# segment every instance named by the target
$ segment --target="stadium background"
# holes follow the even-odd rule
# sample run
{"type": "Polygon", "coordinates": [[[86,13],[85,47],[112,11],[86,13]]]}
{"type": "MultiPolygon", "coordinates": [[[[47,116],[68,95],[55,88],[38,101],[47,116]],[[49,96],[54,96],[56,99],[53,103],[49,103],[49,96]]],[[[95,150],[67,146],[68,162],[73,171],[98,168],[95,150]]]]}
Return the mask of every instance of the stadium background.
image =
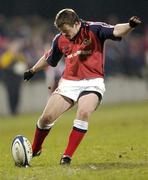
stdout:
{"type": "Polygon", "coordinates": [[[116,42],[108,41],[106,44],[106,65],[105,69],[106,73],[106,87],[107,91],[104,99],[104,103],[120,103],[126,101],[147,101],[148,97],[148,18],[148,0],[143,0],[136,2],[133,0],[129,1],[125,0],[124,1],[110,0],[106,1],[100,0],[101,1],[94,0],[90,1],[86,0],[77,1],[71,0],[72,1],[67,0],[63,1],[57,0],[52,1],[48,0],[43,1],[27,0],[23,1],[15,0],[1,0],[0,13],[0,104],[0,114],[13,114],[38,111],[42,110],[48,95],[55,88],[58,79],[63,69],[63,60],[55,70],[51,68],[41,72],[36,75],[32,82],[27,84],[23,82],[23,76],[24,69],[31,67],[42,54],[50,48],[51,41],[57,31],[56,30],[53,25],[54,16],[60,9],[68,7],[74,8],[82,19],[98,21],[104,21],[108,23],[114,24],[127,21],[130,16],[135,15],[139,16],[143,22],[141,26],[139,27],[121,42],[116,42]],[[50,84],[51,88],[50,92],[47,88],[50,84]]]}

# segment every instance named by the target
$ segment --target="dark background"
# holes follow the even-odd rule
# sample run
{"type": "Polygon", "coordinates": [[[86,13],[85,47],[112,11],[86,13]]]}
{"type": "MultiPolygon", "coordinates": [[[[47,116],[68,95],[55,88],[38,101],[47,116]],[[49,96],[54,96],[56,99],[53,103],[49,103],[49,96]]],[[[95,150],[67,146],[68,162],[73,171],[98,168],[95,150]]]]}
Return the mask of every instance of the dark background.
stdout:
{"type": "Polygon", "coordinates": [[[24,16],[35,15],[39,15],[46,18],[53,19],[55,15],[60,9],[68,7],[71,8],[75,9],[78,14],[82,18],[90,20],[104,20],[110,14],[114,14],[118,16],[120,21],[124,21],[130,17],[130,16],[135,15],[139,16],[143,21],[143,22],[148,23],[148,0],[122,0],[124,1],[116,0],[65,0],[0,0],[0,13],[5,15],[8,17],[16,16],[19,15],[24,16]]]}

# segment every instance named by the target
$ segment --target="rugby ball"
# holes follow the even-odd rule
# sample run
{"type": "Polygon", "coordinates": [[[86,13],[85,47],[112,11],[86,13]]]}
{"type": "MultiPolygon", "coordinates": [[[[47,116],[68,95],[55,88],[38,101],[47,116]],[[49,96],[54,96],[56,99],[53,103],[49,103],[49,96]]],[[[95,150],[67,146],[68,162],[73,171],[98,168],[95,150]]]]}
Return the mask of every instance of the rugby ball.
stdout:
{"type": "Polygon", "coordinates": [[[28,139],[25,137],[21,135],[18,135],[13,139],[11,148],[12,156],[14,160],[16,166],[23,167],[28,167],[31,159],[32,159],[32,147],[28,139]]]}

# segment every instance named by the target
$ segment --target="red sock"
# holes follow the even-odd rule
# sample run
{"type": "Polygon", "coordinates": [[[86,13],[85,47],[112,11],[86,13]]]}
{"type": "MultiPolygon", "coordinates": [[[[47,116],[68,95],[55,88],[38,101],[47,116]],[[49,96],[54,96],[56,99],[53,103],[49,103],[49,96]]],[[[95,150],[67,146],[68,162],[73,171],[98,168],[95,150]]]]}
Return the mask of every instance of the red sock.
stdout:
{"type": "Polygon", "coordinates": [[[42,144],[44,140],[48,134],[51,128],[46,130],[42,129],[39,129],[37,126],[36,128],[34,138],[32,146],[33,154],[37,153],[40,149],[41,151],[42,145],[42,144]]]}
{"type": "Polygon", "coordinates": [[[87,131],[88,130],[82,130],[75,127],[73,127],[73,129],[70,134],[69,139],[69,141],[66,149],[64,153],[64,155],[71,157],[72,157],[73,154],[77,148],[84,136],[87,131]]]}

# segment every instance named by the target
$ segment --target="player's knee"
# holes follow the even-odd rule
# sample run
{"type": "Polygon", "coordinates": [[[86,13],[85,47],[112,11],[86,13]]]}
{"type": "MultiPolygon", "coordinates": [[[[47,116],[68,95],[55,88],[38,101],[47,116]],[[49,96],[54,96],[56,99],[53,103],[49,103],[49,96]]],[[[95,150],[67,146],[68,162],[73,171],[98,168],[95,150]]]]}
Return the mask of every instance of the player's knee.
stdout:
{"type": "Polygon", "coordinates": [[[49,124],[53,123],[54,119],[52,115],[48,114],[43,114],[40,118],[40,120],[43,124],[47,125],[45,124],[49,124]]]}
{"type": "Polygon", "coordinates": [[[42,115],[39,119],[37,123],[37,126],[42,129],[47,129],[51,128],[54,124],[53,118],[51,116],[47,115],[42,115]]]}
{"type": "Polygon", "coordinates": [[[78,116],[80,119],[88,119],[89,115],[90,117],[91,112],[90,111],[85,109],[81,109],[80,111],[79,109],[78,116]]]}

